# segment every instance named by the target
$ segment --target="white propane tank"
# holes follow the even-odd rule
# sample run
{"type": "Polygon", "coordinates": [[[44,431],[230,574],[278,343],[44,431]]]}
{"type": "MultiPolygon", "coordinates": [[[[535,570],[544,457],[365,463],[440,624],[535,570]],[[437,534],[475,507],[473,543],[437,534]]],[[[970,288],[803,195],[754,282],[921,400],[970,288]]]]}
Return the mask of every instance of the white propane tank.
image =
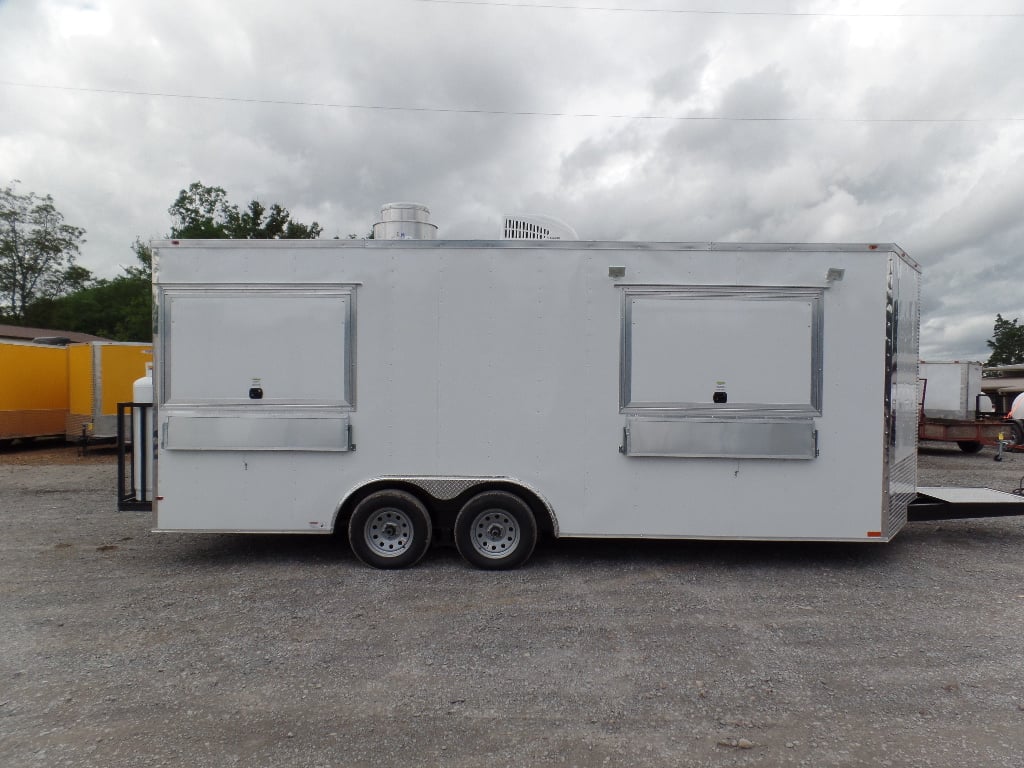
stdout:
{"type": "Polygon", "coordinates": [[[148,404],[148,408],[133,407],[133,484],[137,501],[152,500],[153,476],[153,395],[152,362],[146,362],[146,376],[133,381],[133,402],[137,404],[148,404]]]}

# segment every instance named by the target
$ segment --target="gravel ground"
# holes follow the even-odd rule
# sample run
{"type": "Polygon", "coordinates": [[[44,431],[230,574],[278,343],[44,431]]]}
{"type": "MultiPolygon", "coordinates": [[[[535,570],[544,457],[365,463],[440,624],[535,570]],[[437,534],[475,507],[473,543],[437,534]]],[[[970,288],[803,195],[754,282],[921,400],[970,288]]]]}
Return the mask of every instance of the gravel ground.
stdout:
{"type": "MultiPolygon", "coordinates": [[[[448,550],[436,550],[409,572],[381,572],[364,567],[339,543],[328,538],[152,535],[148,514],[114,512],[115,467],[109,450],[80,457],[72,447],[0,453],[0,766],[467,766],[1015,766],[1024,762],[1024,518],[911,524],[889,545],[843,545],[691,542],[554,542],[541,545],[526,569],[505,573],[472,571],[448,550]]],[[[984,485],[1010,491],[1024,474],[1024,454],[994,463],[990,449],[972,457],[938,446],[921,453],[921,485],[984,485]]]]}

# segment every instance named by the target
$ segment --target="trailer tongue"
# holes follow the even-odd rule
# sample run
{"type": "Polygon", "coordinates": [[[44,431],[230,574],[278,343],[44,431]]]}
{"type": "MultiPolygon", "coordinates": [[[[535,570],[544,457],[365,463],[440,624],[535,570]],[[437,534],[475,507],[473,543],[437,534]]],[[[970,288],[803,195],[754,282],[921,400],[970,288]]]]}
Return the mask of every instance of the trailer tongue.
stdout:
{"type": "Polygon", "coordinates": [[[1024,515],[1024,496],[995,490],[989,488],[955,487],[919,487],[916,499],[911,502],[908,509],[908,521],[924,521],[966,519],[1024,515]]]}

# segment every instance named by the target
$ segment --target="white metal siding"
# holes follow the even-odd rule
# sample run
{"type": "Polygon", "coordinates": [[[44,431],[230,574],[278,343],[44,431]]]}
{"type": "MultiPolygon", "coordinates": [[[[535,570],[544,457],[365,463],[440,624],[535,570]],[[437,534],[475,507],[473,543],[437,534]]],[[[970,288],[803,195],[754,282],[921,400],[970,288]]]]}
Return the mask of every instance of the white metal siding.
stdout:
{"type": "MultiPolygon", "coordinates": [[[[885,449],[881,414],[885,362],[887,254],[853,249],[716,248],[573,243],[435,243],[208,243],[158,247],[160,281],[170,284],[229,282],[242,275],[246,283],[358,284],[356,382],[357,406],[350,416],[357,450],[349,453],[162,450],[159,456],[157,526],[164,529],[325,531],[340,500],[357,485],[384,476],[511,477],[539,490],[555,509],[562,536],[610,536],[862,539],[878,529],[885,449]],[[629,457],[619,452],[626,418],[619,409],[622,283],[670,285],[822,286],[828,267],[845,269],[845,279],[824,290],[823,411],[815,419],[821,455],[810,461],[629,457]],[[610,265],[626,267],[622,280],[608,278],[610,265]]],[[[792,352],[782,350],[733,375],[740,390],[789,388],[792,352]]],[[[219,354],[199,336],[197,358],[219,354]]],[[[789,322],[777,343],[788,343],[789,322]]]]}

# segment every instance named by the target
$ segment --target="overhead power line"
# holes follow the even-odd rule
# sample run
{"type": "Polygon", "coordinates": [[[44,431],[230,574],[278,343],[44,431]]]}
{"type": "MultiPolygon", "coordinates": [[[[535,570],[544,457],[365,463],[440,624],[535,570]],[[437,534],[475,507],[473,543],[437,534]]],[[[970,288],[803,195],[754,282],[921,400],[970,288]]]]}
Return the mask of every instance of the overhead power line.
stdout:
{"type": "Polygon", "coordinates": [[[1024,117],[866,117],[856,118],[805,116],[737,116],[715,115],[672,115],[629,113],[584,113],[519,110],[341,103],[177,93],[150,91],[65,86],[0,80],[0,85],[33,89],[171,99],[300,107],[313,107],[333,109],[401,112],[526,117],[604,119],[689,122],[855,123],[930,123],[934,124],[1024,122],[1024,117]]]}
{"type": "Polygon", "coordinates": [[[954,18],[1024,18],[1024,13],[1019,12],[1011,13],[909,13],[905,12],[883,13],[860,13],[781,11],[747,11],[725,10],[624,7],[557,4],[553,3],[528,3],[506,2],[499,0],[412,0],[416,2],[450,5],[501,7],[523,9],[585,11],[598,11],[622,13],[726,16],[787,17],[862,18],[933,18],[937,19],[954,18]]]}

